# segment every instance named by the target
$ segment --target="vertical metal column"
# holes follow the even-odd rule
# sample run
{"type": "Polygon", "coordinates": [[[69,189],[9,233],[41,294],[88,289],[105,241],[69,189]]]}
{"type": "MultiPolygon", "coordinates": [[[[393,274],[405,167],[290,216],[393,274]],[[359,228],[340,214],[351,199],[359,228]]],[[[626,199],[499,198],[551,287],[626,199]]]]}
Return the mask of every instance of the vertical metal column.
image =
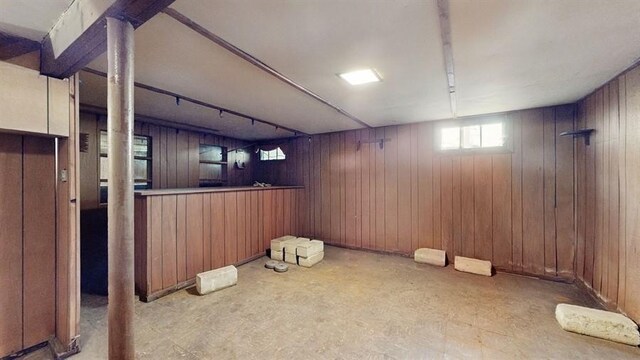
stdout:
{"type": "Polygon", "coordinates": [[[134,210],[133,149],[134,99],[134,29],[130,23],[114,18],[107,18],[108,88],[108,187],[108,338],[110,359],[135,359],[133,322],[134,310],[134,210]]]}

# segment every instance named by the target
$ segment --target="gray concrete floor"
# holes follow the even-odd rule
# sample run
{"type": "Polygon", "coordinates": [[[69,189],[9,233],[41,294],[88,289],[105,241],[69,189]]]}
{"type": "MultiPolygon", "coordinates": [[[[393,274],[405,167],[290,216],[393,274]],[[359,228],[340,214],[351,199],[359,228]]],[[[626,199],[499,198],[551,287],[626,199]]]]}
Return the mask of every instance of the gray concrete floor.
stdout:
{"type": "MultiPolygon", "coordinates": [[[[438,268],[415,263],[409,258],[327,247],[324,261],[310,269],[292,266],[287,273],[279,274],[263,267],[266,257],[240,267],[238,286],[205,296],[197,296],[193,290],[183,290],[149,303],[136,302],[136,350],[138,359],[352,359],[356,358],[425,359],[459,358],[488,359],[636,359],[640,358],[640,349],[563,331],[554,319],[555,304],[562,302],[591,306],[597,305],[575,286],[500,273],[490,278],[457,272],[452,267],[438,268]]],[[[103,359],[107,357],[106,298],[93,296],[82,296],[81,352],[72,359],[103,359]]],[[[29,359],[47,358],[43,350],[30,355],[29,359]]]]}

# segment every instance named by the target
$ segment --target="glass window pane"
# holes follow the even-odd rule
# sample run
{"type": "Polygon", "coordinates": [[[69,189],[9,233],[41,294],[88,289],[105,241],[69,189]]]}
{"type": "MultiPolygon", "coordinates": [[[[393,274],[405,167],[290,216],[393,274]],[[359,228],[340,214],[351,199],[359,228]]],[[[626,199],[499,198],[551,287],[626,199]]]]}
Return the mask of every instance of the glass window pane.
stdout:
{"type": "Polygon", "coordinates": [[[147,137],[143,136],[134,136],[134,145],[133,143],[134,156],[143,157],[150,157],[148,144],[149,140],[147,137]]]}
{"type": "Polygon", "coordinates": [[[134,162],[134,179],[137,180],[147,180],[148,178],[148,165],[149,161],[147,160],[135,159],[134,162]]]}
{"type": "Polygon", "coordinates": [[[454,149],[458,149],[460,146],[460,127],[453,127],[451,128],[443,128],[441,131],[441,149],[443,150],[454,149]]]}
{"type": "Polygon", "coordinates": [[[282,160],[284,160],[286,157],[284,153],[279,146],[276,150],[275,148],[275,150],[277,154],[276,158],[282,160]]]}
{"type": "Polygon", "coordinates": [[[200,163],[200,180],[218,180],[222,179],[222,164],[216,164],[200,163]]]}
{"type": "Polygon", "coordinates": [[[498,123],[494,124],[482,124],[482,148],[493,147],[499,147],[504,145],[504,138],[503,123],[498,123]]]}
{"type": "Polygon", "coordinates": [[[223,161],[223,154],[222,147],[210,145],[202,144],[200,146],[200,161],[223,161]]]}
{"type": "Polygon", "coordinates": [[[101,155],[100,160],[100,179],[103,180],[107,180],[108,178],[108,158],[106,157],[102,157],[101,155]]]}
{"type": "Polygon", "coordinates": [[[107,181],[101,181],[100,184],[100,203],[102,204],[107,203],[108,197],[107,181]]]}
{"type": "Polygon", "coordinates": [[[480,129],[480,125],[474,125],[470,126],[466,126],[462,128],[462,148],[468,149],[471,148],[479,148],[481,145],[480,129]]]}
{"type": "Polygon", "coordinates": [[[108,141],[107,132],[105,131],[101,131],[100,134],[100,153],[103,154],[107,154],[108,146],[108,141]]]}

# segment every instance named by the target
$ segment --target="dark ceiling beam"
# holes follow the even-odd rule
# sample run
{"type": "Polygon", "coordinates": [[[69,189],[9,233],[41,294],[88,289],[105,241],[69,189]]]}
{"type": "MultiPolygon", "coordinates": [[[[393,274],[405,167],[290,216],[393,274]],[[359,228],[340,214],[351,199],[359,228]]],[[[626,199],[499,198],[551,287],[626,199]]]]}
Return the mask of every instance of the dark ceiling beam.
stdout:
{"type": "MultiPolygon", "coordinates": [[[[181,101],[185,101],[208,108],[213,109],[222,113],[226,113],[268,125],[273,126],[277,129],[281,129],[292,133],[295,135],[303,135],[308,136],[309,134],[301,131],[258,118],[223,107],[212,104],[192,98],[166,90],[141,83],[135,81],[134,86],[143,89],[172,97],[181,101]]],[[[107,74],[100,71],[88,68],[84,68],[83,71],[106,78],[107,74]]]]}
{"type": "Polygon", "coordinates": [[[454,118],[457,117],[457,102],[453,54],[451,36],[450,11],[449,0],[437,0],[437,4],[439,16],[439,20],[445,66],[446,76],[447,74],[448,89],[450,97],[451,110],[454,118]]]}
{"type": "Polygon", "coordinates": [[[0,32],[0,60],[3,61],[11,59],[40,49],[40,43],[35,41],[15,36],[0,32]]]}
{"type": "Polygon", "coordinates": [[[83,68],[99,55],[106,51],[106,18],[110,17],[122,19],[129,22],[136,28],[142,25],[156,14],[171,4],[175,0],[75,0],[58,21],[42,42],[41,63],[41,73],[52,77],[67,78],[83,68]]]}
{"type": "Polygon", "coordinates": [[[167,8],[161,11],[179,22],[188,27],[197,33],[253,65],[279,80],[314,99],[319,102],[335,110],[339,113],[354,121],[360,125],[369,128],[373,127],[348,112],[294,81],[255,57],[223,39],[174,9],[167,8]]]}

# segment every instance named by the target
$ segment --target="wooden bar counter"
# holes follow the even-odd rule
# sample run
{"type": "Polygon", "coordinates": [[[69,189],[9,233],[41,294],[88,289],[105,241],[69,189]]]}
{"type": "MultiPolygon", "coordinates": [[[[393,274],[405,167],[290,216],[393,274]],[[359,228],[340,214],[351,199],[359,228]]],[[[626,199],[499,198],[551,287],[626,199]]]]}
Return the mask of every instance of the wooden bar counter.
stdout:
{"type": "Polygon", "coordinates": [[[287,234],[297,234],[299,226],[297,213],[304,187],[295,186],[275,187],[234,187],[145,190],[135,192],[135,275],[136,289],[142,301],[150,301],[193,284],[197,273],[226,266],[242,264],[263,256],[271,239],[287,234]]]}

